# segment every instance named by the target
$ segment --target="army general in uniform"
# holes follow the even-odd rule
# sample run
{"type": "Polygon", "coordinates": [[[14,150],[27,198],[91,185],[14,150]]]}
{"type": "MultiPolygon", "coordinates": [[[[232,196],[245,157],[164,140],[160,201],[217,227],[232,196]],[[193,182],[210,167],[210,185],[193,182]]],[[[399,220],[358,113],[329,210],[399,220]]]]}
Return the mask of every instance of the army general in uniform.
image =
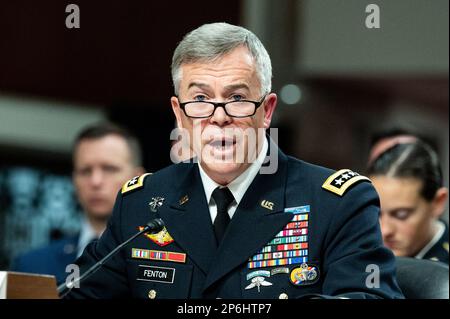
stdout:
{"type": "Polygon", "coordinates": [[[124,185],[118,195],[112,218],[99,241],[88,246],[77,262],[83,272],[134,234],[153,218],[161,218],[166,226],[161,231],[140,236],[126,246],[100,269],[67,294],[71,298],[219,298],[402,298],[395,276],[395,260],[391,251],[383,247],[379,224],[379,199],[368,179],[348,169],[333,171],[285,155],[267,134],[257,134],[253,140],[241,132],[268,129],[277,103],[277,95],[271,92],[271,61],[263,45],[255,35],[244,28],[223,23],[205,24],[187,34],[174,51],[172,73],[175,91],[171,104],[179,128],[186,131],[193,160],[172,165],[152,174],[146,174],[132,179],[124,185]],[[276,162],[276,171],[263,173],[268,160],[276,162]],[[243,154],[243,160],[236,160],[239,154],[243,154]]]}

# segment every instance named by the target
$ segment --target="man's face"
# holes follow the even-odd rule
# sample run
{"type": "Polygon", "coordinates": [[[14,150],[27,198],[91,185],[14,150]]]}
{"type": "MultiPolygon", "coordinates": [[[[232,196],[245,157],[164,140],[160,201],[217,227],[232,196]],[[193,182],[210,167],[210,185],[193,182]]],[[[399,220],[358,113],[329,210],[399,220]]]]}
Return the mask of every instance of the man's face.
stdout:
{"type": "Polygon", "coordinates": [[[400,178],[381,176],[372,176],[371,180],[380,197],[381,205],[381,214],[380,221],[384,244],[393,251],[396,256],[408,256],[413,257],[431,240],[430,235],[431,224],[434,219],[433,214],[434,209],[432,203],[425,200],[419,193],[422,186],[422,182],[415,178],[400,178]]]}
{"type": "Polygon", "coordinates": [[[75,187],[79,201],[84,210],[90,217],[100,219],[107,219],[112,212],[117,193],[123,184],[129,179],[137,175],[137,170],[133,164],[131,157],[131,153],[125,139],[117,135],[111,135],[99,138],[81,140],[76,149],[74,155],[74,167],[73,178],[75,187]]]}
{"type": "Polygon", "coordinates": [[[201,100],[217,102],[225,102],[243,100],[260,101],[263,97],[261,93],[261,85],[256,70],[254,61],[246,48],[240,46],[215,62],[201,62],[185,64],[181,66],[182,75],[179,90],[179,97],[172,97],[171,102],[179,127],[189,130],[191,147],[196,155],[200,157],[202,167],[209,176],[219,184],[227,184],[241,174],[250,164],[249,159],[253,159],[261,148],[264,135],[252,140],[244,137],[246,132],[251,129],[257,137],[259,128],[265,129],[269,127],[273,112],[275,108],[277,97],[272,93],[266,96],[263,103],[253,116],[244,118],[234,118],[227,115],[222,107],[217,108],[211,117],[204,119],[192,119],[186,116],[180,108],[179,103],[190,101],[197,101],[201,100]]]}

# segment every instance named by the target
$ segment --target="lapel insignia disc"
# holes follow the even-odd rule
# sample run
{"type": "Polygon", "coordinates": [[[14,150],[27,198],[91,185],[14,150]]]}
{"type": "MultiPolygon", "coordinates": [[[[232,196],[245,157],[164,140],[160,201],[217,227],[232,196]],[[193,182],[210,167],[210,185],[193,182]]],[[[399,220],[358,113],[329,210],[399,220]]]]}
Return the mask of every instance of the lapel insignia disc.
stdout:
{"type": "Polygon", "coordinates": [[[162,206],[165,199],[161,197],[153,197],[151,202],[150,200],[149,205],[150,209],[152,212],[156,212],[158,208],[162,206]]]}

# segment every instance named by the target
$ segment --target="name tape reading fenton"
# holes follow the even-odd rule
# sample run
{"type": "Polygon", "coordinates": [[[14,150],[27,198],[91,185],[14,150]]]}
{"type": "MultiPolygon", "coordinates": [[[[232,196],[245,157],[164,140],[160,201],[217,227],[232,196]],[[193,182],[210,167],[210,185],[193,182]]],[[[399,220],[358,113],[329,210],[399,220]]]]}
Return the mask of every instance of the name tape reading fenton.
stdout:
{"type": "Polygon", "coordinates": [[[137,276],[137,280],[156,282],[169,283],[173,283],[175,274],[175,268],[160,267],[155,266],[151,266],[139,265],[138,273],[137,276]]]}

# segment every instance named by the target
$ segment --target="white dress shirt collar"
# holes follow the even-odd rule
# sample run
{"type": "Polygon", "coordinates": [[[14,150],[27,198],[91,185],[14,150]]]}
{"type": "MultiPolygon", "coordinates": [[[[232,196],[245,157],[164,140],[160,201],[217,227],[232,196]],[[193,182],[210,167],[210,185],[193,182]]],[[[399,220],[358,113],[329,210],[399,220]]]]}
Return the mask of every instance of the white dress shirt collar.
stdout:
{"type": "Polygon", "coordinates": [[[85,248],[92,240],[97,238],[97,237],[96,233],[91,225],[87,219],[88,218],[83,218],[77,247],[77,258],[81,255],[85,248]]]}
{"type": "MultiPolygon", "coordinates": [[[[246,192],[248,188],[258,173],[263,163],[267,153],[268,147],[268,142],[266,138],[264,138],[263,147],[255,161],[240,175],[227,185],[233,195],[235,200],[229,209],[230,219],[233,216],[236,209],[246,192]]],[[[212,221],[214,221],[218,209],[215,206],[214,200],[211,201],[212,192],[218,187],[222,186],[211,179],[206,173],[200,165],[198,165],[206,197],[207,203],[209,204],[212,221]]]]}
{"type": "Polygon", "coordinates": [[[422,260],[425,255],[440,239],[443,235],[445,231],[445,226],[443,222],[439,220],[436,221],[437,230],[435,234],[429,243],[424,247],[423,246],[422,250],[414,257],[422,260]]]}

